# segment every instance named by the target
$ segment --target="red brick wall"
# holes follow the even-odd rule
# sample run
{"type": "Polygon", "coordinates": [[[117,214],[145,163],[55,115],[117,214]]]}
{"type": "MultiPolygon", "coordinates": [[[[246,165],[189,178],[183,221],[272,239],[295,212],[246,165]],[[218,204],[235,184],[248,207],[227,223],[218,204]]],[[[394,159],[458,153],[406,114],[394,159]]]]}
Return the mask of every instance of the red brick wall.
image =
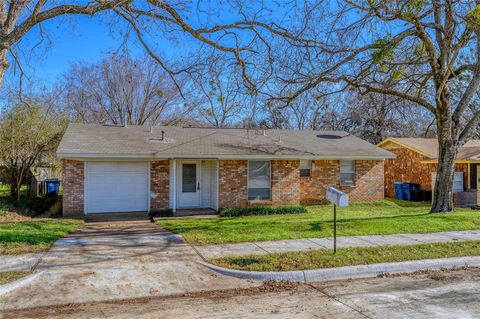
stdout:
{"type": "Polygon", "coordinates": [[[247,196],[247,160],[219,160],[219,208],[232,207],[244,207],[248,205],[247,196]]]}
{"type": "MultiPolygon", "coordinates": [[[[351,187],[340,186],[339,161],[335,160],[327,161],[316,161],[312,168],[312,173],[310,177],[299,177],[299,160],[271,160],[272,178],[272,200],[268,202],[261,202],[262,205],[281,205],[310,204],[324,202],[327,186],[334,186],[350,194],[351,201],[358,202],[379,200],[384,198],[383,177],[384,170],[382,161],[356,161],[355,167],[356,173],[356,185],[351,187]]],[[[244,207],[254,203],[247,201],[248,188],[247,188],[248,160],[219,160],[219,207],[244,207]]]]}
{"type": "Polygon", "coordinates": [[[271,171],[272,203],[274,205],[296,205],[300,203],[300,183],[299,170],[300,160],[271,160],[271,171]]]}
{"type": "Polygon", "coordinates": [[[353,202],[366,202],[384,199],[384,161],[365,160],[355,162],[355,187],[338,186],[341,190],[349,194],[349,199],[353,202]]]}
{"type": "MultiPolygon", "coordinates": [[[[393,153],[397,156],[395,159],[385,159],[385,177],[384,181],[385,195],[387,197],[395,197],[394,186],[394,182],[407,182],[420,184],[420,189],[432,190],[432,173],[436,171],[437,164],[430,164],[420,163],[423,161],[428,160],[428,158],[418,153],[403,147],[398,147],[392,148],[388,147],[387,150],[393,153]]],[[[465,189],[468,188],[468,164],[456,164],[455,171],[464,171],[464,185],[465,189]]]]}
{"type": "Polygon", "coordinates": [[[150,209],[153,211],[167,209],[169,208],[169,160],[163,160],[159,161],[151,162],[150,175],[151,184],[150,191],[151,192],[150,209]]]}
{"type": "Polygon", "coordinates": [[[62,160],[62,174],[63,178],[62,182],[63,196],[63,216],[73,218],[82,218],[84,211],[84,161],[66,160],[62,160]]]}
{"type": "Polygon", "coordinates": [[[428,160],[428,158],[414,151],[402,147],[400,148],[386,148],[391,152],[395,154],[397,158],[391,159],[385,159],[385,179],[384,183],[385,189],[385,197],[395,197],[394,186],[394,182],[407,182],[420,184],[421,189],[431,190],[431,181],[432,165],[421,164],[421,161],[428,160]]]}
{"type": "Polygon", "coordinates": [[[379,200],[384,198],[383,191],[384,172],[383,161],[367,160],[355,161],[355,180],[356,182],[354,186],[340,186],[340,162],[337,160],[318,160],[313,163],[310,177],[300,177],[300,198],[302,204],[313,204],[325,202],[326,190],[328,186],[333,186],[349,194],[349,197],[352,202],[362,202],[379,200]]]}

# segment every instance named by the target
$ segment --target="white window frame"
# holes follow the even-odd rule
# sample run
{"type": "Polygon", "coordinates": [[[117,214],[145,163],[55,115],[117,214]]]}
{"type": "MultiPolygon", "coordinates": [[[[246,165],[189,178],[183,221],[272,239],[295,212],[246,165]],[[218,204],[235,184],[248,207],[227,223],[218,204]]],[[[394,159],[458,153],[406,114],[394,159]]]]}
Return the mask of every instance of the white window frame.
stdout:
{"type": "Polygon", "coordinates": [[[299,167],[300,172],[299,173],[301,178],[306,178],[311,177],[312,173],[312,161],[310,160],[300,160],[300,169],[299,167]],[[308,169],[309,172],[308,175],[302,176],[301,172],[302,170],[306,170],[308,169]],[[302,163],[306,163],[308,166],[308,168],[303,168],[302,167],[302,163]]]}
{"type": "Polygon", "coordinates": [[[272,199],[272,187],[271,183],[272,173],[272,165],[271,160],[265,160],[259,159],[257,160],[248,160],[247,163],[247,200],[250,201],[271,201],[272,199]],[[259,200],[255,199],[249,199],[249,195],[248,197],[250,186],[250,181],[249,174],[250,162],[269,162],[270,171],[269,174],[269,188],[270,190],[269,195],[270,193],[269,199],[263,199],[259,200]]]}
{"type": "Polygon", "coordinates": [[[340,160],[339,163],[339,171],[340,185],[343,186],[355,186],[356,182],[356,161],[354,160],[340,160]],[[342,174],[353,174],[353,183],[347,183],[342,180],[342,174]],[[346,171],[348,172],[342,171],[342,163],[346,163],[347,162],[351,163],[352,169],[352,171],[346,171]]]}

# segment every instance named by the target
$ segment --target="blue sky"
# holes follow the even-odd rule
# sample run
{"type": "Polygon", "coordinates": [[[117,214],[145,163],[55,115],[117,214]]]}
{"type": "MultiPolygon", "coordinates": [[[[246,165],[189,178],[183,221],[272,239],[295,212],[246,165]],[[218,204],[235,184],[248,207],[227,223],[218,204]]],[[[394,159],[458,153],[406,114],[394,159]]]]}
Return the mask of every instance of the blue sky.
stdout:
{"type": "MultiPolygon", "coordinates": [[[[63,73],[67,71],[71,63],[84,61],[88,63],[96,62],[106,55],[121,50],[123,39],[110,30],[109,26],[101,22],[97,17],[79,16],[73,16],[66,19],[52,20],[42,25],[49,39],[36,46],[41,37],[39,28],[32,29],[19,45],[22,63],[26,76],[35,82],[48,86],[54,83],[63,73]]],[[[145,54],[133,38],[127,45],[129,52],[135,55],[145,54]]],[[[173,51],[169,43],[160,43],[161,51],[166,57],[170,56],[173,51]]],[[[6,81],[15,82],[14,67],[12,67],[6,81]]]]}

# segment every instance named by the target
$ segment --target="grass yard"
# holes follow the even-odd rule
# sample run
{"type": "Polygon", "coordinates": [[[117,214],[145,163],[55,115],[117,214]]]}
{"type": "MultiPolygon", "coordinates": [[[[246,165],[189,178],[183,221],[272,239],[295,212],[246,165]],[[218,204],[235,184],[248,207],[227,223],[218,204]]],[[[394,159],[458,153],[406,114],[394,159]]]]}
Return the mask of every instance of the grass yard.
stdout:
{"type": "MultiPolygon", "coordinates": [[[[333,235],[333,209],[331,205],[308,206],[308,213],[304,214],[273,215],[263,216],[250,216],[227,218],[219,218],[160,219],[155,221],[160,225],[176,233],[180,234],[190,243],[199,245],[256,241],[320,237],[328,237],[333,235]]],[[[348,207],[340,207],[337,211],[337,230],[339,236],[369,235],[382,234],[436,232],[443,231],[480,229],[480,212],[469,209],[456,209],[454,213],[442,214],[429,214],[429,206],[424,204],[393,200],[384,200],[372,203],[355,203],[348,207]]]]}
{"type": "Polygon", "coordinates": [[[480,255],[480,241],[467,241],[461,242],[428,244],[401,246],[369,247],[357,247],[337,250],[337,254],[335,256],[332,250],[325,249],[312,251],[298,252],[274,253],[266,255],[262,255],[220,258],[209,261],[221,267],[252,271],[280,271],[301,270],[338,267],[353,265],[360,265],[389,262],[396,262],[426,259],[446,258],[451,257],[474,256],[480,255]]]}
{"type": "Polygon", "coordinates": [[[17,271],[15,272],[0,272],[0,285],[2,285],[15,280],[19,279],[28,275],[32,272],[28,271],[17,271]]]}
{"type": "Polygon", "coordinates": [[[48,250],[53,243],[58,239],[65,236],[69,233],[74,231],[83,224],[83,221],[72,220],[48,219],[32,219],[28,221],[10,222],[0,223],[0,255],[9,254],[16,254],[45,251],[48,250]]]}
{"type": "MultiPolygon", "coordinates": [[[[10,196],[10,186],[5,184],[0,184],[0,197],[6,197],[10,196]]],[[[27,187],[26,185],[22,185],[20,189],[20,192],[22,196],[26,196],[27,192],[27,187]]]]}

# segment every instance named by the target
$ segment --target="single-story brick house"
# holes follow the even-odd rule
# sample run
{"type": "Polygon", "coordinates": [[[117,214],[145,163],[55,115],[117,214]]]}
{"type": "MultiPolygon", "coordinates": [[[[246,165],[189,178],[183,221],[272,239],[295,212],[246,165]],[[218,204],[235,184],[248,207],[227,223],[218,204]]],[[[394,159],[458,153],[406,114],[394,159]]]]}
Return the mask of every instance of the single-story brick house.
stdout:
{"type": "MultiPolygon", "coordinates": [[[[385,161],[385,196],[390,197],[394,197],[394,182],[407,182],[420,184],[421,189],[432,190],[436,173],[438,160],[438,142],[436,138],[406,138],[390,137],[379,143],[378,146],[396,155],[396,157],[385,161]]],[[[470,140],[460,149],[456,159],[456,168],[454,190],[456,192],[463,192],[477,189],[478,175],[480,178],[480,140],[470,140]]]]}
{"type": "Polygon", "coordinates": [[[290,205],[322,202],[325,198],[326,186],[335,186],[349,193],[351,201],[371,201],[383,199],[384,160],[395,156],[389,152],[345,132],[237,129],[161,126],[132,126],[124,127],[87,124],[70,124],[56,152],[63,164],[63,208],[65,216],[79,217],[85,214],[111,212],[152,211],[171,209],[175,212],[181,209],[208,208],[216,210],[226,207],[242,207],[250,205],[290,205]]]}

